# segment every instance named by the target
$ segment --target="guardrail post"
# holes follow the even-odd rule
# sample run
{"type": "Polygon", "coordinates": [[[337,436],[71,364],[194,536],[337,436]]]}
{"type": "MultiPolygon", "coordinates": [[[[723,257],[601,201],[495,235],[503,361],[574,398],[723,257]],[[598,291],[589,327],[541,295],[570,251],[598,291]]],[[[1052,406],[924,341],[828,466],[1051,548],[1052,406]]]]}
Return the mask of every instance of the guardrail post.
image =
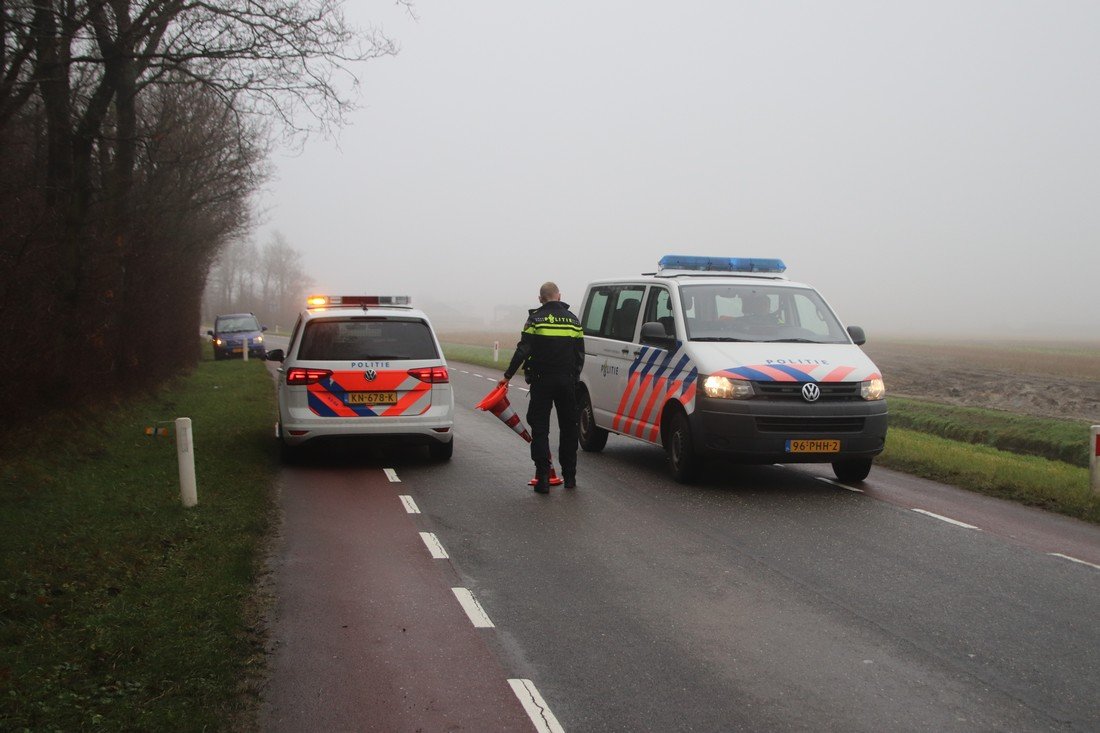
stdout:
{"type": "Polygon", "coordinates": [[[175,420],[175,426],[181,499],[184,507],[194,507],[197,503],[197,492],[193,446],[191,418],[182,417],[175,420]]]}
{"type": "Polygon", "coordinates": [[[1090,467],[1091,487],[1093,492],[1100,494],[1100,425],[1093,425],[1090,429],[1090,467]]]}

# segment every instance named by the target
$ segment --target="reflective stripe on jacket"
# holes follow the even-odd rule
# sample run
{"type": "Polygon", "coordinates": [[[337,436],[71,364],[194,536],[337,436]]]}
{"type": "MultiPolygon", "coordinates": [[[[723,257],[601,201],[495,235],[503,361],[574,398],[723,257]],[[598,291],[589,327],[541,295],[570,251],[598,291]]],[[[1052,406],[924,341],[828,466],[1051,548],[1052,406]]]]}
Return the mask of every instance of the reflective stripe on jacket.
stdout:
{"type": "Polygon", "coordinates": [[[568,305],[560,301],[549,301],[538,308],[530,311],[514,355],[505,375],[510,378],[522,365],[528,382],[535,380],[544,375],[571,375],[575,380],[579,378],[584,359],[584,348],[583,331],[579,319],[569,309],[568,305]]]}

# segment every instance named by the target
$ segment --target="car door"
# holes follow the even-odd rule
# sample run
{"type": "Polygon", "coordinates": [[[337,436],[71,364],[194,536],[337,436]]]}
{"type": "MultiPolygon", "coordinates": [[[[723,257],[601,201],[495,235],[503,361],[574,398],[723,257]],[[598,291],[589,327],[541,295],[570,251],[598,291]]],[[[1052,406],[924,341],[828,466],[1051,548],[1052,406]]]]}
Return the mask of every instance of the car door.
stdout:
{"type": "Polygon", "coordinates": [[[586,353],[586,371],[596,424],[605,429],[619,430],[617,417],[628,384],[630,368],[638,350],[637,336],[640,325],[641,303],[647,287],[642,284],[595,285],[587,296],[582,323],[585,335],[586,353]]]}

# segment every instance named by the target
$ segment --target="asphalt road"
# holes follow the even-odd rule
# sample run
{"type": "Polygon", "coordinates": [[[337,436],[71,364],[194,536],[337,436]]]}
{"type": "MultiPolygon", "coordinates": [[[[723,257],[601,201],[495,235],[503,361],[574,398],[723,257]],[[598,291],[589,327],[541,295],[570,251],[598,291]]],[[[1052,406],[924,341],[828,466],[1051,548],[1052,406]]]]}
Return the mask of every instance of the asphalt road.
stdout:
{"type": "MultiPolygon", "coordinates": [[[[668,478],[661,450],[613,435],[602,454],[581,453],[577,490],[536,495],[525,485],[532,468],[525,443],[495,418],[472,408],[490,389],[497,373],[452,363],[457,406],[455,455],[447,464],[433,464],[424,453],[381,446],[321,453],[312,464],[284,469],[278,486],[285,519],[275,569],[277,604],[273,626],[273,674],[264,700],[263,730],[477,730],[664,731],[804,730],[873,731],[1100,730],[1100,528],[877,468],[856,488],[831,483],[829,468],[709,465],[700,484],[686,488],[668,478]],[[460,605],[460,596],[474,599],[472,612],[460,605]]],[[[517,379],[510,397],[522,415],[528,403],[517,379]]]]}

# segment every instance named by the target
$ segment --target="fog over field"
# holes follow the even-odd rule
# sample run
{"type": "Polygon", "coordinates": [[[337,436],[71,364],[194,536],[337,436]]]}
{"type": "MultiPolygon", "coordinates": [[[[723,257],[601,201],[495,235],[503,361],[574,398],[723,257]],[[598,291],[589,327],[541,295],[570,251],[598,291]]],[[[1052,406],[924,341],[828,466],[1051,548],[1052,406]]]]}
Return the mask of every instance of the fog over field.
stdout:
{"type": "Polygon", "coordinates": [[[412,13],[394,2],[350,2],[344,10],[360,26],[381,26],[402,51],[359,68],[362,106],[336,140],[315,137],[296,155],[290,149],[274,156],[277,176],[258,205],[266,212],[257,243],[279,232],[299,251],[318,291],[409,293],[438,320],[488,328],[496,314],[517,329],[542,280],[554,279],[577,308],[589,279],[649,272],[666,253],[783,258],[790,278],[816,285],[844,321],[880,335],[979,335],[991,338],[1070,338],[1100,342],[1100,42],[1100,3],[996,1],[899,3],[866,2],[518,2],[417,0],[412,13]]]}

